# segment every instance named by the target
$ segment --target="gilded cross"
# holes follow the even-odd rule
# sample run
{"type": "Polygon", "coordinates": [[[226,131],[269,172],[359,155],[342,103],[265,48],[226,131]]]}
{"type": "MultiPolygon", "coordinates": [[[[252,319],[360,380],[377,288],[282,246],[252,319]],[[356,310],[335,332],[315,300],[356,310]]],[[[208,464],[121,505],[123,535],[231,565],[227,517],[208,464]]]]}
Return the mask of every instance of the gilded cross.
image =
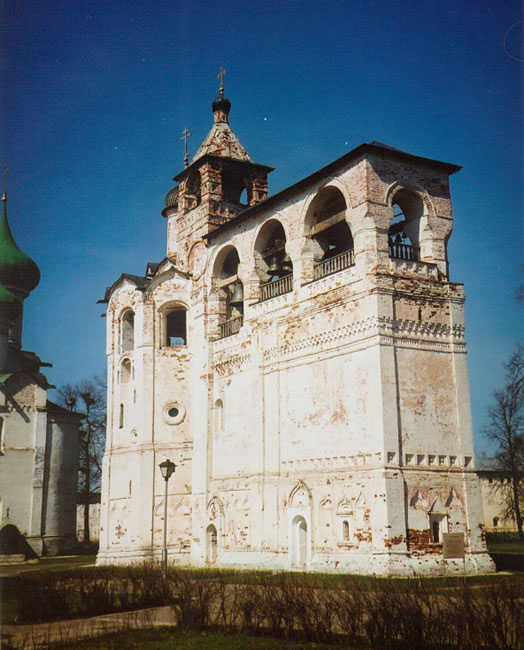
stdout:
{"type": "Polygon", "coordinates": [[[182,138],[181,136],[180,140],[184,140],[185,144],[184,157],[184,166],[186,169],[189,163],[188,148],[188,138],[193,134],[185,127],[182,133],[182,138]]]}
{"type": "Polygon", "coordinates": [[[225,75],[226,71],[221,65],[218,76],[217,74],[217,77],[219,80],[220,85],[219,90],[219,91],[223,91],[224,90],[223,85],[223,78],[225,75]]]}
{"type": "Polygon", "coordinates": [[[7,190],[7,184],[8,168],[8,164],[6,161],[4,164],[4,171],[3,175],[4,179],[4,192],[8,191],[7,190]]]}

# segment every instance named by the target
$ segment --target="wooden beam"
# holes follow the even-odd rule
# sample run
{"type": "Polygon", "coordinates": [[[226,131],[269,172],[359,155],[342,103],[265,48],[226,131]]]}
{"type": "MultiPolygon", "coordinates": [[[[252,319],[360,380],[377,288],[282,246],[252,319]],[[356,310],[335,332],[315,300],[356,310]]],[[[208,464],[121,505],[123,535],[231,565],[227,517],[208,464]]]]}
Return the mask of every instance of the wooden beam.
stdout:
{"type": "Polygon", "coordinates": [[[345,220],[345,216],[346,212],[344,210],[332,216],[327,219],[320,222],[311,227],[307,233],[307,236],[311,237],[335,225],[340,222],[345,220]]]}

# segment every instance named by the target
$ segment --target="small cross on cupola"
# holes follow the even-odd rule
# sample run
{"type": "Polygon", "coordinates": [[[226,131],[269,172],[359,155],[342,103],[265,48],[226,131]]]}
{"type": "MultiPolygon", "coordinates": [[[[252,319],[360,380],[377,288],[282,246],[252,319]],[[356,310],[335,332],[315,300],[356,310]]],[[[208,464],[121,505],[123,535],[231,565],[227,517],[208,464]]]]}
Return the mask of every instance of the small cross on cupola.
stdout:
{"type": "Polygon", "coordinates": [[[214,117],[214,123],[223,122],[228,122],[228,117],[231,107],[231,103],[224,95],[223,79],[226,71],[222,66],[217,77],[219,80],[219,94],[214,100],[212,106],[214,117]]]}

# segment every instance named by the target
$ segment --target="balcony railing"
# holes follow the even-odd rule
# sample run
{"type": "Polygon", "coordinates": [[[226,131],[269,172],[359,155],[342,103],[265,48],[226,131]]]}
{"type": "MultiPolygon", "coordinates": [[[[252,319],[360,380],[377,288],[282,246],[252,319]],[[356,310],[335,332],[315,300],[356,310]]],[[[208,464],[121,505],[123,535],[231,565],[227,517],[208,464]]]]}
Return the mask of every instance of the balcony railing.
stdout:
{"type": "Polygon", "coordinates": [[[262,301],[287,293],[291,291],[293,286],[293,274],[288,275],[278,279],[261,285],[261,301],[262,301]]]}
{"type": "Polygon", "coordinates": [[[243,315],[230,319],[219,324],[219,338],[221,339],[232,335],[238,333],[243,323],[243,315]]]}
{"type": "Polygon", "coordinates": [[[354,265],[354,252],[352,248],[339,254],[324,260],[314,266],[314,280],[318,279],[342,270],[354,265]]]}
{"type": "Polygon", "coordinates": [[[397,243],[390,243],[389,246],[389,256],[392,258],[411,261],[419,261],[420,251],[419,247],[416,247],[409,244],[397,243]]]}

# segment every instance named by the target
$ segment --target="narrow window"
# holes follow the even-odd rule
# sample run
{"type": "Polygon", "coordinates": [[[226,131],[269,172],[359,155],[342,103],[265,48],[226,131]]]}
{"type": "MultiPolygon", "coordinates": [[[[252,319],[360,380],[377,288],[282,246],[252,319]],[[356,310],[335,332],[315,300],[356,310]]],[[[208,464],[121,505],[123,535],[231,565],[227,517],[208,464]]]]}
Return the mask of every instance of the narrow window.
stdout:
{"type": "Polygon", "coordinates": [[[432,535],[432,541],[435,543],[439,543],[440,539],[440,522],[436,520],[435,519],[432,523],[432,527],[431,531],[432,535]]]}
{"type": "Polygon", "coordinates": [[[166,346],[173,346],[186,345],[187,341],[186,320],[186,310],[181,308],[182,309],[175,309],[169,312],[166,316],[166,346]]]}
{"type": "Polygon", "coordinates": [[[130,360],[126,358],[122,361],[120,371],[120,379],[121,383],[129,383],[131,376],[131,364],[130,360]]]}
{"type": "Polygon", "coordinates": [[[349,523],[347,520],[343,520],[342,524],[343,540],[345,542],[349,542],[350,540],[350,532],[349,523]]]}
{"type": "Polygon", "coordinates": [[[494,517],[493,520],[493,527],[497,527],[499,522],[499,517],[494,517]]]}
{"type": "Polygon", "coordinates": [[[215,427],[215,431],[223,431],[223,403],[221,399],[217,399],[215,403],[214,418],[215,427]]]}
{"type": "Polygon", "coordinates": [[[134,349],[134,313],[131,311],[127,311],[122,318],[122,352],[130,351],[134,349]]]}
{"type": "Polygon", "coordinates": [[[119,428],[123,428],[124,424],[124,406],[121,402],[119,412],[119,428]]]}
{"type": "Polygon", "coordinates": [[[3,434],[4,420],[1,416],[0,418],[0,455],[3,455],[3,434]]]}

